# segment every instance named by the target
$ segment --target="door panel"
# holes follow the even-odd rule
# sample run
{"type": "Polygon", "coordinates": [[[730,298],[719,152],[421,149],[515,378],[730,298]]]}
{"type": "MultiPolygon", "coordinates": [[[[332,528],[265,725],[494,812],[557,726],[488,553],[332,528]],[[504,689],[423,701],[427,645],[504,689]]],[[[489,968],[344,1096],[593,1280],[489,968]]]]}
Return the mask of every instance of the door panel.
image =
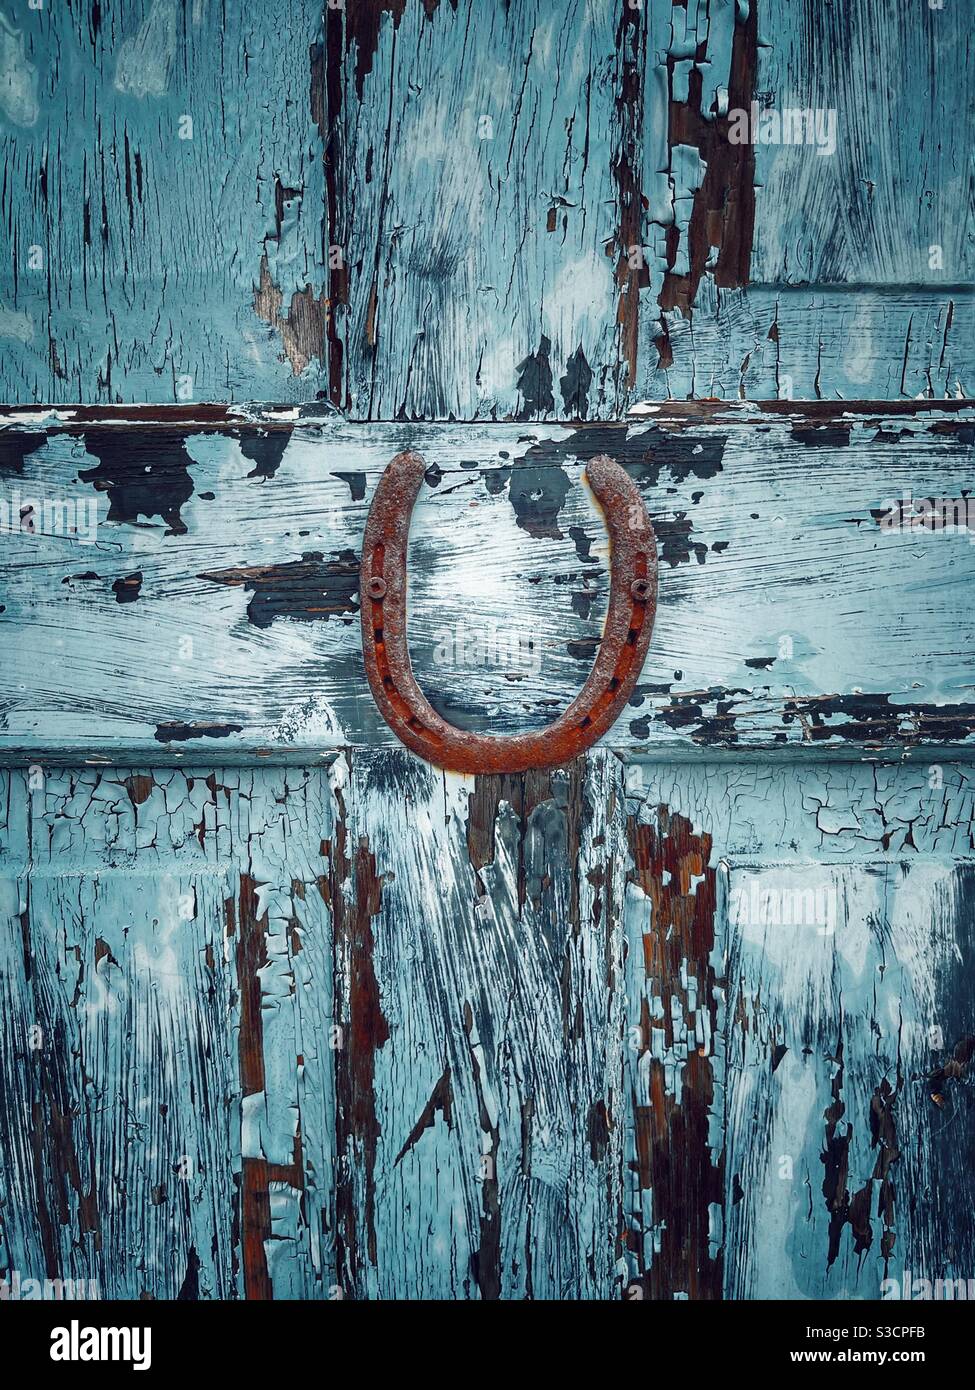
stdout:
{"type": "Polygon", "coordinates": [[[331,930],[325,882],[331,801],[321,777],[296,770],[187,774],[175,769],[114,774],[91,769],[50,773],[32,793],[27,773],[5,774],[3,969],[4,1084],[2,1107],[5,1266],[36,1277],[96,1280],[102,1297],[227,1298],[276,1290],[280,1296],[315,1296],[330,1285],[333,1102],[331,1038],[331,930]]]}
{"type": "Polygon", "coordinates": [[[920,858],[875,864],[735,865],[727,875],[728,1005],[737,1020],[730,1031],[726,1098],[728,1164],[737,1199],[728,1206],[729,1298],[889,1298],[890,1282],[913,1291],[913,1279],[966,1281],[975,1256],[975,1224],[967,1175],[973,1111],[964,1081],[975,1044],[962,1000],[971,998],[973,985],[972,865],[920,858]],[[961,1068],[953,1080],[938,1075],[956,1058],[961,1068]]]}
{"type": "Polygon", "coordinates": [[[259,7],[212,5],[200,0],[187,11],[174,0],[134,0],[81,9],[17,2],[5,26],[4,61],[11,67],[0,112],[0,145],[8,175],[2,190],[4,315],[0,322],[0,398],[6,401],[111,402],[314,398],[321,361],[329,272],[321,225],[325,192],[320,109],[310,99],[322,64],[320,0],[268,0],[259,7]],[[301,99],[279,100],[272,94],[289,92],[301,99]]]}
{"type": "MultiPolygon", "coordinates": [[[[708,1253],[717,1256],[723,1297],[838,1299],[899,1296],[881,1281],[966,1279],[972,1260],[972,1198],[967,1169],[975,1122],[967,1078],[975,1041],[972,1025],[972,770],[963,764],[914,768],[846,763],[728,763],[673,767],[634,764],[626,769],[631,857],[626,936],[644,946],[628,953],[637,973],[628,991],[628,1027],[641,1023],[630,1042],[643,1050],[630,1064],[636,1116],[660,1144],[639,1169],[641,1185],[658,1195],[657,1167],[673,1160],[676,1145],[662,1140],[661,1107],[685,1114],[681,1137],[697,1115],[699,1171],[665,1215],[696,1209],[701,1222],[692,1269],[706,1270],[702,1194],[717,1174],[721,1195],[710,1219],[708,1253]],[[682,849],[663,872],[666,846],[675,838],[682,849]],[[695,1047],[702,1061],[687,1065],[695,1047]]],[[[649,1287],[655,1296],[668,1225],[657,1218],[649,1287]]],[[[679,1150],[685,1169],[694,1159],[686,1142],[679,1150]]]]}
{"type": "Polygon", "coordinates": [[[375,750],[315,768],[52,772],[32,794],[25,773],[4,774],[2,973],[6,1085],[0,1107],[5,1259],[15,1268],[98,1282],[103,1297],[608,1298],[877,1297],[883,1279],[966,1277],[975,1241],[967,1157],[975,1124],[967,1082],[972,1043],[971,841],[971,769],[948,764],[936,791],[925,768],[836,766],[629,763],[598,750],[560,774],[446,778],[404,753],[375,750]]]}
{"type": "Polygon", "coordinates": [[[617,1058],[623,1000],[614,990],[620,928],[613,906],[613,853],[619,851],[620,825],[612,822],[616,764],[602,755],[559,774],[447,779],[401,752],[354,757],[351,798],[358,926],[344,948],[339,970],[353,1046],[337,1060],[349,1070],[350,1108],[340,1076],[340,1163],[351,1179],[339,1189],[339,1231],[349,1219],[346,1274],[359,1297],[608,1298],[614,1287],[620,1096],[617,1058]]]}

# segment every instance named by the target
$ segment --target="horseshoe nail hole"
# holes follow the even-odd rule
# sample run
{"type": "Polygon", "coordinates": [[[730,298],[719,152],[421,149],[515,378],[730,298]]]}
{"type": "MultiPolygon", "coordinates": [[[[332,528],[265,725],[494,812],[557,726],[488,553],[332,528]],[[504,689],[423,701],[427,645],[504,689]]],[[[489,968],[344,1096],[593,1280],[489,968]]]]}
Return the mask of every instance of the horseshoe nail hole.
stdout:
{"type": "Polygon", "coordinates": [[[580,723],[578,727],[581,729],[584,729],[591,725],[592,721],[591,717],[587,715],[580,723]]]}
{"type": "Polygon", "coordinates": [[[620,677],[615,676],[610,679],[608,688],[610,691],[614,691],[620,686],[621,682],[620,677]]]}
{"type": "Polygon", "coordinates": [[[383,678],[383,685],[385,689],[390,690],[394,689],[394,684],[392,676],[387,674],[383,678]]]}
{"type": "Polygon", "coordinates": [[[627,635],[626,641],[628,646],[634,646],[636,643],[638,635],[638,629],[630,628],[627,635]]]}
{"type": "Polygon", "coordinates": [[[374,629],[374,640],[378,643],[382,643],[384,640],[384,630],[381,626],[374,629]]]}

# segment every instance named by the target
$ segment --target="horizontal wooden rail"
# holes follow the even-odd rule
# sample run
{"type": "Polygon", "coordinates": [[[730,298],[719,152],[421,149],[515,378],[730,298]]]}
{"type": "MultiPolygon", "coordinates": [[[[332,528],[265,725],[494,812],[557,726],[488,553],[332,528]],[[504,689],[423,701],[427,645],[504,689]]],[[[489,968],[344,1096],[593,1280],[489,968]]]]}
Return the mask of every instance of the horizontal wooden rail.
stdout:
{"type": "Polygon", "coordinates": [[[418,681],[442,716],[462,728],[508,733],[542,728],[570,703],[592,663],[606,610],[609,560],[602,520],[580,483],[586,461],[603,452],[620,461],[639,489],[659,540],[660,587],[657,625],[640,683],[606,743],[622,753],[833,752],[896,756],[915,748],[960,750],[975,744],[975,661],[968,594],[975,568],[975,412],[966,401],[670,404],[615,424],[355,424],[324,408],[10,409],[0,421],[0,757],[6,760],[313,760],[337,749],[391,742],[364,680],[359,629],[359,552],[372,489],[394,453],[416,447],[430,463],[410,542],[410,650],[418,681]]]}

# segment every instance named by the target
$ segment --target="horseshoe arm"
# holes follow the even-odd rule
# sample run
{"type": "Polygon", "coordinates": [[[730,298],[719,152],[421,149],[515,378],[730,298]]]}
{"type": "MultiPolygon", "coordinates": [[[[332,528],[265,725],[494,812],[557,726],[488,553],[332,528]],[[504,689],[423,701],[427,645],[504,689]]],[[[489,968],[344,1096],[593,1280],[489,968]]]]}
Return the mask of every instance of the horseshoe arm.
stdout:
{"type": "Polygon", "coordinates": [[[438,767],[460,772],[518,772],[564,764],[595,743],[613,725],[633,691],[649,647],[655,613],[657,574],[655,535],[638,490],[620,465],[603,454],[586,464],[586,479],[602,510],[610,539],[611,594],[604,634],[592,670],[577,697],[559,718],[540,731],[511,736],[495,736],[459,730],[440,717],[421,691],[413,675],[407,643],[406,570],[409,526],[426,467],[421,454],[408,450],[393,457],[376,489],[365,529],[361,563],[360,596],[363,653],[366,673],[376,704],[388,724],[407,747],[438,767]]]}

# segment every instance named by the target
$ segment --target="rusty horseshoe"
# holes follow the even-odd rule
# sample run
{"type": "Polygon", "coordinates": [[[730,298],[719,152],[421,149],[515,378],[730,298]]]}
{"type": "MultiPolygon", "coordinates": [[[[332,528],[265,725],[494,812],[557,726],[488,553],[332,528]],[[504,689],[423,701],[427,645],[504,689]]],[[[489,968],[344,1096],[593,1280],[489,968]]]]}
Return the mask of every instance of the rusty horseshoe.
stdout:
{"type": "Polygon", "coordinates": [[[577,697],[559,718],[540,731],[511,736],[495,736],[462,731],[439,716],[419,688],[412,671],[407,642],[406,599],[407,542],[412,513],[427,466],[419,452],[404,451],[390,460],[373,497],[365,530],[361,562],[360,593],[363,653],[367,677],[377,706],[394,733],[408,748],[438,767],[459,772],[518,772],[564,764],[596,742],[613,725],[634,689],[650,643],[656,605],[657,567],[655,535],[638,490],[621,466],[604,454],[586,463],[585,477],[603,512],[610,539],[611,595],[603,638],[591,672],[577,697]]]}

